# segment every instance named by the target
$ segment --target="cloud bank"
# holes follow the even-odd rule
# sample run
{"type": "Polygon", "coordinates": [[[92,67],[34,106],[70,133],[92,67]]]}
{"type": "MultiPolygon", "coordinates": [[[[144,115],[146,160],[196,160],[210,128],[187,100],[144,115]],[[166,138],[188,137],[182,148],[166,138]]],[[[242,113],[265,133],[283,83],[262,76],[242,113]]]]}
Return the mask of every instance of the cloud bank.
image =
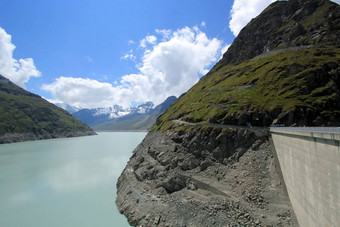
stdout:
{"type": "Polygon", "coordinates": [[[231,17],[231,19],[229,23],[229,27],[232,32],[236,37],[240,31],[250,20],[258,15],[270,4],[277,0],[234,0],[234,2],[230,13],[231,17]]]}
{"type": "Polygon", "coordinates": [[[4,76],[9,79],[20,87],[25,88],[25,83],[32,77],[38,77],[42,74],[36,69],[32,58],[21,59],[17,60],[13,58],[13,52],[16,47],[11,41],[11,35],[7,34],[5,30],[0,27],[0,74],[4,76]]]}
{"type": "MultiPolygon", "coordinates": [[[[166,30],[156,30],[155,35],[148,35],[139,42],[137,49],[143,48],[143,55],[136,66],[138,73],[121,76],[119,83],[105,83],[94,80],[88,79],[69,77],[61,77],[57,79],[51,84],[45,84],[41,87],[47,91],[51,92],[54,98],[58,101],[81,107],[96,107],[111,106],[117,104],[127,106],[137,102],[153,101],[155,104],[159,104],[169,96],[174,95],[178,96],[185,92],[199,80],[200,76],[206,73],[211,65],[221,57],[222,41],[215,38],[210,39],[197,27],[185,27],[176,31],[166,30]]],[[[132,51],[122,57],[123,60],[136,60],[132,51]]]]}
{"type": "Polygon", "coordinates": [[[157,37],[153,35],[149,35],[147,36],[143,39],[140,42],[140,47],[145,48],[147,44],[152,44],[152,45],[156,44],[157,38],[157,37]]]}

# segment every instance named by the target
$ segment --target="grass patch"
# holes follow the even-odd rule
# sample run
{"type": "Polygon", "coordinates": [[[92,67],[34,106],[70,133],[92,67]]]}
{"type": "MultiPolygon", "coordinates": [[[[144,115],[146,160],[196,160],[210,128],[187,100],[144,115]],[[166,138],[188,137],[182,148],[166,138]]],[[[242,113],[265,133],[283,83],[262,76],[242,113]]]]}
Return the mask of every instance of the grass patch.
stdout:
{"type": "Polygon", "coordinates": [[[339,70],[337,63],[337,69],[326,69],[326,66],[340,61],[340,48],[328,48],[312,48],[286,51],[261,58],[249,60],[235,66],[228,65],[224,65],[220,62],[204,77],[183,96],[179,99],[159,118],[158,123],[153,129],[156,130],[169,128],[169,121],[176,119],[183,119],[189,122],[209,122],[212,118],[216,121],[226,119],[231,116],[239,116],[246,112],[268,112],[278,109],[285,111],[293,111],[299,107],[314,109],[320,109],[320,106],[327,106],[336,101],[339,95],[332,87],[336,86],[332,74],[332,70],[339,70]]]}

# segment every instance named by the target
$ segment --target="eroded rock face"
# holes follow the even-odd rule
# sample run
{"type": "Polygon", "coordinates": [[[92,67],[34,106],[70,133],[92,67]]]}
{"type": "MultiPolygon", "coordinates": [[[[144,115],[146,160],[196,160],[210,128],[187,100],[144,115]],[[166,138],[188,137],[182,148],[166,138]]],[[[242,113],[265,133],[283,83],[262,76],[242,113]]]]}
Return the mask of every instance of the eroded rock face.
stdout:
{"type": "Polygon", "coordinates": [[[121,213],[125,215],[131,225],[156,226],[200,226],[251,225],[296,225],[293,212],[288,199],[285,195],[277,173],[273,154],[267,140],[266,134],[261,131],[260,133],[243,128],[194,127],[186,131],[175,131],[163,133],[158,131],[149,133],[144,140],[136,149],[128,164],[119,179],[117,185],[118,195],[116,203],[121,213]]]}

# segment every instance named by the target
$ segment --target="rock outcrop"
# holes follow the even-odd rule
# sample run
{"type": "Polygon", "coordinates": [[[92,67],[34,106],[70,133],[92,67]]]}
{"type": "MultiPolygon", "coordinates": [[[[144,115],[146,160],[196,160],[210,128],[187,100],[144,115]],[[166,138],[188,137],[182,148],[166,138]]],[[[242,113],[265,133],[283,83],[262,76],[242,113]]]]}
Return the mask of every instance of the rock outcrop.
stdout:
{"type": "Polygon", "coordinates": [[[187,126],[188,131],[178,131],[162,133],[158,131],[149,133],[142,143],[138,146],[117,183],[118,195],[116,203],[120,211],[127,217],[130,224],[136,226],[194,226],[275,225],[292,226],[297,225],[289,200],[285,193],[278,174],[274,156],[268,143],[265,130],[259,129],[233,128],[222,128],[211,126],[187,126]]]}

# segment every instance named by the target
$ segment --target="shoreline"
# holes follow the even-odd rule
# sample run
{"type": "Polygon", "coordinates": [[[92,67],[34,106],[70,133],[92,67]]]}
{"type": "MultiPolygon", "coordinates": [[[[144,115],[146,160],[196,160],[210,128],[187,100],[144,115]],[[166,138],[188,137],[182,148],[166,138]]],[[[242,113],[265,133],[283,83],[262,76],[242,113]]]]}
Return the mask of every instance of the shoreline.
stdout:
{"type": "Polygon", "coordinates": [[[149,130],[95,130],[95,132],[149,132],[149,130]]]}
{"type": "Polygon", "coordinates": [[[248,129],[240,128],[190,127],[185,131],[178,130],[163,132],[157,131],[149,132],[143,141],[134,151],[132,156],[117,182],[117,195],[116,204],[120,212],[126,216],[130,224],[134,226],[154,224],[160,226],[221,226],[226,224],[233,225],[274,225],[297,226],[296,218],[288,197],[285,193],[278,171],[273,152],[266,135],[253,132],[248,129]]]}
{"type": "Polygon", "coordinates": [[[74,132],[54,133],[35,134],[33,133],[7,133],[3,135],[0,136],[0,144],[7,144],[21,142],[33,141],[50,139],[65,138],[77,137],[86,136],[91,136],[96,135],[98,134],[94,131],[78,131],[74,132]]]}

